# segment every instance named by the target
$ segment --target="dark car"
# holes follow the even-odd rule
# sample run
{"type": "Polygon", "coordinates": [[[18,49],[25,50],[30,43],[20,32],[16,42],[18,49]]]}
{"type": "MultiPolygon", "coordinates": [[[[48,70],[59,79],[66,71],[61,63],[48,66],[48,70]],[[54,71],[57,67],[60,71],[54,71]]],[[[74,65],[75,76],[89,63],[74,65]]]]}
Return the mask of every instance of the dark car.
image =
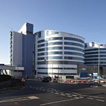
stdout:
{"type": "Polygon", "coordinates": [[[47,82],[51,81],[51,77],[44,77],[43,79],[42,77],[42,82],[47,82]]]}

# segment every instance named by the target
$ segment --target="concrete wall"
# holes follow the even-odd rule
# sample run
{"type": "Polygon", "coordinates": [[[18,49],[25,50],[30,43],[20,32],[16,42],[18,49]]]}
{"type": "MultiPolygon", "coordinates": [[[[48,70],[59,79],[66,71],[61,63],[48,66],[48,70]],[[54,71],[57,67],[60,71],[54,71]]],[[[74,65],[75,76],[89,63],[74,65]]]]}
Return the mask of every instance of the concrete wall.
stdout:
{"type": "Polygon", "coordinates": [[[24,36],[24,44],[23,51],[24,49],[23,54],[24,61],[23,62],[25,70],[23,74],[26,78],[26,76],[33,77],[33,50],[34,46],[33,48],[34,44],[34,36],[32,34],[28,34],[24,36]]]}
{"type": "Polygon", "coordinates": [[[23,60],[22,54],[23,52],[23,47],[22,49],[23,45],[22,42],[23,38],[22,40],[23,36],[23,35],[19,33],[15,32],[12,32],[13,36],[13,40],[12,51],[12,66],[23,66],[22,62],[23,60]]]}

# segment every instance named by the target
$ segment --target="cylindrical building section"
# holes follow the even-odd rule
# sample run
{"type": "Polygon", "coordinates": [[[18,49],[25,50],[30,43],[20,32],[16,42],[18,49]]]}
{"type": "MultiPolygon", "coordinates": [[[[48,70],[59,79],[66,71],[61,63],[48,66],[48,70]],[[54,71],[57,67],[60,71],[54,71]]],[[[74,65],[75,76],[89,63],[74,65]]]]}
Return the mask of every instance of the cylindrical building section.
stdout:
{"type": "Polygon", "coordinates": [[[104,66],[106,65],[106,44],[101,44],[94,42],[89,42],[91,43],[86,43],[85,46],[85,63],[86,65],[90,65],[97,66],[97,65],[104,66]]]}
{"type": "Polygon", "coordinates": [[[74,34],[68,33],[52,30],[43,30],[45,31],[40,31],[35,33],[35,61],[36,73],[36,77],[50,76],[52,77],[57,76],[61,77],[62,76],[73,76],[77,75],[78,72],[77,65],[80,64],[84,63],[84,38],[80,36],[74,34]]]}

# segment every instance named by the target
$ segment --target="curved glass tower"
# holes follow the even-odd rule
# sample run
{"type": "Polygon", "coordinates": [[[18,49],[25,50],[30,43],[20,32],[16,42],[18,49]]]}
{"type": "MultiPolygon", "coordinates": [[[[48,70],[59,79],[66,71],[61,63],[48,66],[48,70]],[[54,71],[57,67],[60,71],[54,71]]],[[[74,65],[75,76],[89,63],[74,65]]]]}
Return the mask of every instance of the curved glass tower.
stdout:
{"type": "Polygon", "coordinates": [[[77,64],[81,64],[84,63],[84,38],[80,36],[74,34],[68,33],[52,30],[43,30],[45,31],[40,31],[35,33],[35,61],[36,73],[37,77],[49,76],[53,77],[56,76],[60,76],[64,75],[69,76],[73,76],[77,75],[77,64]]]}

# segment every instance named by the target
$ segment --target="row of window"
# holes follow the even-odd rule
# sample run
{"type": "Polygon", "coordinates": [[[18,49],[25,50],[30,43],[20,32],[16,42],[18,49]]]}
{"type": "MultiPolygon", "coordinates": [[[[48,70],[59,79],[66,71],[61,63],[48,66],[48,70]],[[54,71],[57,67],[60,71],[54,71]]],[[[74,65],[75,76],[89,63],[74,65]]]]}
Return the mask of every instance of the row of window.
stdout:
{"type": "Polygon", "coordinates": [[[50,48],[46,48],[46,50],[60,50],[64,48],[62,47],[48,47],[50,48]]]}
{"type": "Polygon", "coordinates": [[[46,46],[51,45],[62,45],[64,43],[62,42],[49,42],[51,43],[46,43],[46,46]]]}
{"type": "Polygon", "coordinates": [[[54,52],[50,52],[42,53],[38,53],[38,56],[42,56],[46,54],[47,55],[51,55],[58,54],[62,54],[62,52],[60,51],[56,51],[54,52]]]}
{"type": "MultiPolygon", "coordinates": [[[[69,42],[64,42],[65,45],[72,45],[74,46],[85,47],[81,44],[69,42]]],[[[51,43],[47,43],[46,42],[46,46],[51,45],[62,45],[64,43],[62,42],[49,42],[51,43]]],[[[42,47],[45,46],[45,44],[42,44],[38,45],[38,47],[42,47]]]]}
{"type": "MultiPolygon", "coordinates": [[[[38,65],[43,64],[77,64],[79,62],[77,61],[50,61],[46,60],[48,61],[38,61],[37,63],[38,65]]],[[[81,63],[82,63],[82,62],[81,61],[81,63]]]]}
{"type": "Polygon", "coordinates": [[[63,37],[52,37],[50,38],[46,38],[45,42],[46,41],[57,40],[63,40],[63,37]]]}
{"type": "Polygon", "coordinates": [[[68,59],[75,60],[79,60],[83,61],[85,59],[77,57],[76,57],[64,56],[64,59],[68,59]]]}
{"type": "MultiPolygon", "coordinates": [[[[85,64],[98,64],[98,62],[85,62],[85,64]]],[[[100,64],[106,64],[106,62],[100,62],[100,64]]]]}
{"type": "Polygon", "coordinates": [[[87,49],[84,51],[94,51],[99,49],[100,50],[106,50],[106,48],[97,48],[93,49],[87,49]]]}
{"type": "Polygon", "coordinates": [[[85,56],[85,58],[93,57],[97,57],[98,59],[98,56],[101,57],[106,57],[106,55],[99,55],[101,56],[98,55],[94,55],[92,56],[85,56]]]}
{"type": "Polygon", "coordinates": [[[38,49],[38,52],[45,51],[45,48],[41,48],[43,49],[38,49]]]}
{"type": "MultiPolygon", "coordinates": [[[[64,59],[76,60],[80,60],[83,61],[83,58],[76,57],[64,56],[64,59]]],[[[55,56],[51,57],[46,57],[46,59],[63,59],[63,57],[61,56],[55,56]]],[[[45,60],[45,57],[38,57],[38,60],[45,60]]]]}
{"type": "Polygon", "coordinates": [[[84,56],[84,54],[80,53],[73,52],[65,51],[64,54],[69,55],[73,55],[84,56]]]}
{"type": "Polygon", "coordinates": [[[64,36],[64,40],[69,40],[76,41],[84,43],[84,41],[77,38],[65,37],[64,36]]]}
{"type": "Polygon", "coordinates": [[[77,70],[77,68],[68,68],[64,67],[66,68],[54,67],[38,67],[38,69],[58,69],[71,70],[77,70]]]}
{"type": "MultiPolygon", "coordinates": [[[[38,38],[41,38],[41,31],[34,34],[37,35],[38,33],[38,38]]],[[[47,31],[46,34],[47,37],[49,35],[49,31],[47,31]]],[[[54,34],[59,34],[59,32],[54,32],[54,34]]]]}
{"type": "MultiPolygon", "coordinates": [[[[88,52],[90,53],[85,52],[85,54],[98,54],[98,52],[88,52]]],[[[100,50],[100,54],[106,54],[106,52],[101,52],[100,50]]]]}
{"type": "MultiPolygon", "coordinates": [[[[73,47],[65,47],[64,46],[64,50],[74,50],[83,52],[84,50],[79,48],[73,47]]],[[[50,48],[46,48],[46,50],[62,50],[63,48],[63,47],[48,47],[50,48]]],[[[45,48],[41,48],[43,49],[38,49],[38,51],[45,51],[45,48]]]]}
{"type": "Polygon", "coordinates": [[[44,72],[38,72],[38,74],[46,74],[59,75],[76,75],[78,73],[56,73],[44,72]]]}
{"type": "Polygon", "coordinates": [[[64,38],[62,37],[54,37],[52,38],[46,38],[45,40],[43,39],[38,41],[38,43],[41,43],[53,40],[62,40],[64,38]]]}
{"type": "Polygon", "coordinates": [[[65,45],[72,45],[81,47],[85,47],[81,44],[70,42],[64,42],[65,45]]]}
{"type": "MultiPolygon", "coordinates": [[[[85,61],[93,61],[98,60],[98,58],[94,59],[96,58],[92,59],[85,59],[85,61]]],[[[106,58],[102,58],[102,60],[100,57],[100,61],[105,60],[106,60],[106,58]]]]}
{"type": "MultiPolygon", "coordinates": [[[[47,32],[46,30],[46,36],[50,35],[48,30],[47,32]]],[[[59,34],[59,32],[55,32],[52,34],[59,34]]]]}
{"type": "MultiPolygon", "coordinates": [[[[46,54],[47,55],[48,55],[61,54],[63,53],[60,51],[56,51],[54,52],[50,52],[42,53],[38,53],[38,56],[42,56],[46,54]]],[[[64,54],[69,55],[73,55],[84,56],[84,55],[80,53],[72,52],[65,51],[64,54]]]]}
{"type": "Polygon", "coordinates": [[[79,48],[71,47],[64,47],[65,50],[75,50],[83,52],[84,50],[79,48]]]}
{"type": "MultiPolygon", "coordinates": [[[[45,40],[43,39],[44,40],[39,40],[38,43],[40,43],[53,40],[63,40],[63,37],[52,37],[50,38],[46,38],[45,40]]],[[[64,37],[64,40],[68,40],[80,42],[80,43],[84,43],[84,41],[76,38],[66,37],[64,37]]],[[[40,36],[41,36],[41,35],[40,34],[40,36]]]]}

